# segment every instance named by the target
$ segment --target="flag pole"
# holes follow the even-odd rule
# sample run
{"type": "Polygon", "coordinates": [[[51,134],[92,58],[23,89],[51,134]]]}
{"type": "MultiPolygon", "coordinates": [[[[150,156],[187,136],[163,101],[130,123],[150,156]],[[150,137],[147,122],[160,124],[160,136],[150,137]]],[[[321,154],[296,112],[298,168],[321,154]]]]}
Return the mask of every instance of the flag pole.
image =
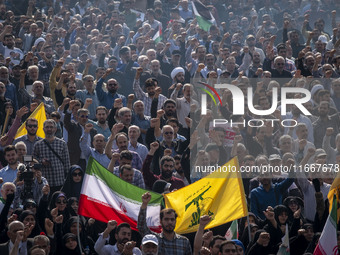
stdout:
{"type": "Polygon", "coordinates": [[[247,215],[248,230],[249,244],[251,243],[251,232],[250,225],[249,216],[249,212],[247,215]]]}
{"type": "Polygon", "coordinates": [[[80,231],[79,229],[80,219],[79,215],[78,213],[77,219],[78,223],[77,221],[77,231],[78,243],[81,255],[83,253],[82,250],[80,235],[80,231]]]}
{"type": "Polygon", "coordinates": [[[2,136],[3,136],[7,127],[9,120],[9,113],[10,113],[9,109],[7,109],[6,114],[5,120],[3,128],[1,135],[2,136]]]}

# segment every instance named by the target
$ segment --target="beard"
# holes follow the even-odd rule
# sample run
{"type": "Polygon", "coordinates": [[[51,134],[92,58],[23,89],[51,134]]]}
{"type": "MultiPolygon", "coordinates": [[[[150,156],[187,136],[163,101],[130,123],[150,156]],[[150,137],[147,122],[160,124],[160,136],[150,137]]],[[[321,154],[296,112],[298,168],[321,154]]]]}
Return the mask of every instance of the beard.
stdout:
{"type": "Polygon", "coordinates": [[[36,135],[37,132],[33,132],[33,133],[28,131],[27,129],[27,133],[32,136],[36,135]]]}
{"type": "Polygon", "coordinates": [[[162,177],[166,179],[168,179],[172,177],[172,172],[170,171],[162,171],[162,177]]]}
{"type": "Polygon", "coordinates": [[[98,119],[98,123],[103,125],[104,124],[106,123],[106,119],[98,119]]]}
{"type": "Polygon", "coordinates": [[[182,168],[180,168],[176,170],[178,174],[183,174],[184,172],[182,168]]]}
{"type": "Polygon", "coordinates": [[[155,95],[155,92],[150,92],[147,94],[151,97],[155,95]]]}
{"type": "Polygon", "coordinates": [[[114,94],[117,92],[117,89],[108,89],[109,93],[114,94]]]}
{"type": "Polygon", "coordinates": [[[162,226],[163,233],[164,232],[169,233],[170,234],[174,232],[174,227],[172,226],[166,226],[168,227],[162,226]]]}
{"type": "Polygon", "coordinates": [[[76,92],[77,91],[70,91],[69,90],[68,95],[72,97],[75,96],[76,92]]]}

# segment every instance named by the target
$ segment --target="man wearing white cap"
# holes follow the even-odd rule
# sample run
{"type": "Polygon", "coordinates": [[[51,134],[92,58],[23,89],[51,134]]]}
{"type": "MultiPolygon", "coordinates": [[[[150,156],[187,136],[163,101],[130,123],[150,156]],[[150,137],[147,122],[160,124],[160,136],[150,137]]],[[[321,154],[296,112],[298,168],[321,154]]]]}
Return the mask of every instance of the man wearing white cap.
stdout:
{"type": "Polygon", "coordinates": [[[142,240],[142,245],[141,247],[142,255],[157,255],[158,253],[158,240],[156,236],[152,234],[148,234],[144,236],[142,240]]]}
{"type": "MultiPolygon", "coordinates": [[[[185,70],[181,67],[177,67],[173,69],[171,73],[171,77],[173,82],[172,86],[170,87],[168,92],[170,97],[171,93],[172,94],[176,87],[178,83],[184,85],[185,79],[185,70]]],[[[184,95],[183,94],[182,88],[181,90],[180,88],[179,95],[180,96],[184,95]]]]}

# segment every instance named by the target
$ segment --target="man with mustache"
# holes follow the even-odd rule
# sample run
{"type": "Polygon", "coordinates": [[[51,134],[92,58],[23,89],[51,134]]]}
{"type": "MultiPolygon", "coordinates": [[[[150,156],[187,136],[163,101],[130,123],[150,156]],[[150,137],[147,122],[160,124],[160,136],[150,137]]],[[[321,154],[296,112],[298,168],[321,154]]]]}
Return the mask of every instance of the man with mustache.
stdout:
{"type": "Polygon", "coordinates": [[[99,237],[95,244],[94,248],[97,253],[100,254],[115,255],[128,254],[141,255],[141,251],[135,247],[136,243],[137,242],[131,241],[131,226],[127,223],[121,223],[117,228],[117,222],[114,220],[110,220],[107,224],[107,226],[103,233],[99,237]],[[117,241],[115,245],[111,245],[109,244],[105,245],[106,241],[109,241],[110,233],[115,229],[115,238],[117,241]]]}

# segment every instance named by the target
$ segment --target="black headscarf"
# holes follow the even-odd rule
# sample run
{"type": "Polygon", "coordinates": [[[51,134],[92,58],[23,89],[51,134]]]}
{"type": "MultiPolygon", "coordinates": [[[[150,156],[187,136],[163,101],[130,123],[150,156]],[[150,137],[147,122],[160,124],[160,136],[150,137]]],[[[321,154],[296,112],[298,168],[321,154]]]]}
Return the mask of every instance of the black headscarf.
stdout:
{"type": "Polygon", "coordinates": [[[67,176],[64,184],[61,190],[62,191],[68,196],[66,197],[75,197],[78,199],[79,199],[81,190],[81,188],[84,176],[84,170],[78,165],[72,165],[67,176]],[[72,175],[77,169],[81,171],[82,175],[82,179],[79,183],[75,183],[73,180],[73,176],[72,175]]]}
{"type": "MultiPolygon", "coordinates": [[[[51,211],[52,209],[56,208],[56,202],[59,197],[63,197],[67,200],[66,194],[60,191],[57,191],[53,193],[51,199],[49,206],[49,210],[51,211]]],[[[70,217],[69,210],[68,212],[67,204],[64,210],[65,211],[58,211],[58,215],[63,215],[63,222],[67,222],[67,221],[70,217]]]]}
{"type": "MultiPolygon", "coordinates": [[[[36,235],[40,235],[41,231],[41,228],[40,230],[39,225],[37,221],[36,221],[35,225],[31,233],[28,237],[28,238],[32,238],[36,236],[36,235]]],[[[20,215],[19,219],[22,223],[26,217],[30,215],[34,217],[35,221],[36,219],[36,218],[34,214],[31,210],[24,210],[20,215]]]]}
{"type": "Polygon", "coordinates": [[[77,202],[79,202],[77,198],[75,197],[70,197],[67,201],[67,208],[71,216],[76,216],[78,215],[77,212],[76,213],[72,207],[72,204],[75,202],[79,203],[77,202]]]}
{"type": "Polygon", "coordinates": [[[77,236],[71,233],[68,233],[64,235],[62,239],[62,247],[63,255],[81,255],[80,249],[79,246],[77,239],[77,236]],[[68,249],[65,244],[70,237],[76,241],[77,241],[77,247],[73,250],[68,249]]]}

